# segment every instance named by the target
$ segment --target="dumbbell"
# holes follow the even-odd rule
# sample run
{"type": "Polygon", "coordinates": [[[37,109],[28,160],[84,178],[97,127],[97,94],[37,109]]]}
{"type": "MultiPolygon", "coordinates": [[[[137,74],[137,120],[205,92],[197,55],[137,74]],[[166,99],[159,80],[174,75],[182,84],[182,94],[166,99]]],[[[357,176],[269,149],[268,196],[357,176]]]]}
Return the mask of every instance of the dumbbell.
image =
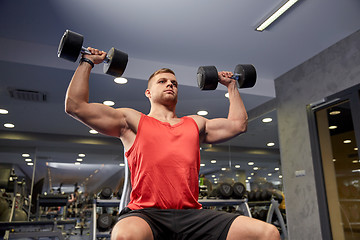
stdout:
{"type": "Polygon", "coordinates": [[[99,195],[100,199],[111,199],[112,197],[112,189],[109,187],[106,187],[102,188],[102,189],[98,195],[99,195]]]}
{"type": "Polygon", "coordinates": [[[242,199],[244,196],[246,192],[246,188],[245,188],[244,184],[243,184],[240,182],[236,182],[235,184],[234,182],[233,189],[233,198],[238,199],[242,199]]]}
{"type": "MultiPolygon", "coordinates": [[[[83,46],[84,37],[80,34],[69,30],[66,30],[61,39],[58,48],[58,57],[74,62],[77,60],[80,54],[92,54],[89,50],[83,46]]],[[[117,77],[121,77],[124,71],[127,65],[128,59],[128,54],[125,53],[113,47],[108,52],[104,60],[103,73],[117,77]]]]}
{"type": "Polygon", "coordinates": [[[219,198],[226,199],[230,198],[232,196],[233,192],[233,188],[230,184],[226,183],[221,183],[217,189],[217,196],[218,194],[219,198]]]}
{"type": "MultiPolygon", "coordinates": [[[[231,78],[236,80],[237,86],[239,88],[250,88],[255,85],[257,76],[255,67],[253,65],[245,64],[239,64],[235,66],[234,74],[231,78]]],[[[215,66],[202,66],[198,68],[197,75],[197,81],[198,85],[201,90],[216,90],[219,80],[218,76],[218,72],[215,66]]]]}

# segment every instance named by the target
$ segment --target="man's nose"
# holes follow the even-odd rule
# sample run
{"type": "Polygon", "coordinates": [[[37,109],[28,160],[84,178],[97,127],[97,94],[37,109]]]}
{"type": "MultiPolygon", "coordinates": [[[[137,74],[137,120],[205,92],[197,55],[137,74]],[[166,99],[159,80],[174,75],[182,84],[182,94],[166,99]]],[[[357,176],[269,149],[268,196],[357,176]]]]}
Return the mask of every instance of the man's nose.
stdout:
{"type": "Polygon", "coordinates": [[[170,81],[167,82],[167,88],[169,85],[172,89],[173,87],[173,83],[170,81]]]}

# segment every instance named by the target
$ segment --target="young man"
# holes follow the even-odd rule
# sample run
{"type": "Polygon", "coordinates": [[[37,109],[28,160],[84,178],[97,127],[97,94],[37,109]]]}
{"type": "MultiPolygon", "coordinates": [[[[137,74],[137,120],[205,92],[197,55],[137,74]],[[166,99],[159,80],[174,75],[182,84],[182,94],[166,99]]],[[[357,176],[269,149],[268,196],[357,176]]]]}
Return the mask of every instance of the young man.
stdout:
{"type": "Polygon", "coordinates": [[[129,108],[114,109],[105,105],[96,103],[88,103],[89,89],[89,80],[92,63],[99,64],[104,60],[106,53],[92,48],[88,48],[92,55],[83,55],[87,60],[81,62],[74,74],[68,89],[66,97],[66,112],[80,121],[101,133],[120,138],[124,146],[130,169],[132,189],[130,202],[128,206],[122,213],[117,224],[113,227],[111,239],[197,239],[261,239],[272,240],[279,239],[279,233],[275,227],[270,224],[246,217],[228,213],[202,209],[198,201],[198,179],[200,160],[200,144],[221,142],[232,138],[246,131],[247,125],[247,114],[238,90],[230,72],[219,72],[220,83],[228,88],[230,105],[228,117],[209,120],[203,117],[195,115],[179,118],[175,114],[178,92],[178,83],[173,71],[169,69],[161,69],[155,72],[149,79],[145,94],[151,104],[150,113],[146,115],[129,108]]]}

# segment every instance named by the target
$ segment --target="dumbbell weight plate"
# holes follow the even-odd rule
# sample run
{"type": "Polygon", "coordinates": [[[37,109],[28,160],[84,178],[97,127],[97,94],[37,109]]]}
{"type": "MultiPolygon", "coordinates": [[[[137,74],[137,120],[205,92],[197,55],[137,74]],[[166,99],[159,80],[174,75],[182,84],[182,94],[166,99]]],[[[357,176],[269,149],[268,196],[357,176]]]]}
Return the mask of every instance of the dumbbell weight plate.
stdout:
{"type": "Polygon", "coordinates": [[[127,65],[128,59],[128,54],[114,48],[111,48],[108,53],[107,55],[108,61],[104,63],[103,70],[104,73],[107,74],[117,77],[121,77],[124,72],[127,65]]]}
{"type": "Polygon", "coordinates": [[[240,88],[250,88],[254,86],[255,85],[257,76],[255,67],[253,65],[247,64],[239,64],[235,67],[234,74],[239,74],[239,78],[237,81],[237,87],[240,88]]]}
{"type": "Polygon", "coordinates": [[[217,70],[215,66],[202,66],[198,68],[197,76],[197,80],[199,88],[202,90],[214,90],[217,88],[218,82],[218,74],[217,70]]]}
{"type": "Polygon", "coordinates": [[[58,57],[63,58],[70,61],[75,62],[80,54],[82,47],[83,41],[84,39],[82,35],[75,32],[69,31],[71,30],[66,30],[64,34],[61,39],[58,49],[58,57]]]}
{"type": "Polygon", "coordinates": [[[218,188],[218,193],[220,198],[225,198],[223,199],[230,198],[232,196],[233,192],[233,188],[230,184],[226,183],[222,183],[218,188]]]}
{"type": "Polygon", "coordinates": [[[112,226],[113,220],[112,216],[110,214],[104,213],[99,216],[97,220],[97,227],[99,231],[105,231],[110,230],[111,226],[112,226]]]}
{"type": "Polygon", "coordinates": [[[242,199],[246,192],[246,190],[245,186],[241,183],[240,182],[236,182],[235,184],[234,182],[233,189],[233,197],[237,199],[242,199]]]}

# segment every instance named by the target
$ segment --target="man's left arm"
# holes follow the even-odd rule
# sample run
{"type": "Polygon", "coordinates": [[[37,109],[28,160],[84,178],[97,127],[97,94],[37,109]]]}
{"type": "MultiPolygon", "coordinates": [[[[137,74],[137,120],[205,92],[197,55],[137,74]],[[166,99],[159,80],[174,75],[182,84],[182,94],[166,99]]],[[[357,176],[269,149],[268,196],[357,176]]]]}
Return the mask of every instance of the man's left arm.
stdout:
{"type": "Polygon", "coordinates": [[[247,130],[247,126],[248,116],[236,84],[236,80],[229,78],[233,75],[231,72],[227,72],[223,71],[218,73],[221,84],[225,85],[228,89],[229,97],[229,112],[227,118],[219,118],[208,120],[207,118],[205,121],[205,129],[204,143],[212,143],[223,142],[232,138],[239,135],[247,130]]]}

